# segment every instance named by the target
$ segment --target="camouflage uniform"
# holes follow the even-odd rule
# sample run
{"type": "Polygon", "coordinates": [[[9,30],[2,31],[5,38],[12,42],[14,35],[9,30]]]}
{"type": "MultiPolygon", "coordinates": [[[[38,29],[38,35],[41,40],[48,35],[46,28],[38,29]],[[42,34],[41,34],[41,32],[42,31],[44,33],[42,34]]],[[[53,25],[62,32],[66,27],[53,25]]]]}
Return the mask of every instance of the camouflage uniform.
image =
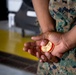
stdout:
{"type": "MultiPolygon", "coordinates": [[[[66,32],[70,30],[75,24],[76,26],[76,0],[50,0],[50,5],[49,9],[50,7],[50,12],[52,16],[56,21],[56,28],[57,32],[66,32]]],[[[46,63],[48,62],[42,63],[39,62],[38,68],[37,75],[76,75],[76,48],[75,48],[71,50],[70,50],[64,54],[59,63],[52,63],[54,64],[50,63],[46,63]]]]}

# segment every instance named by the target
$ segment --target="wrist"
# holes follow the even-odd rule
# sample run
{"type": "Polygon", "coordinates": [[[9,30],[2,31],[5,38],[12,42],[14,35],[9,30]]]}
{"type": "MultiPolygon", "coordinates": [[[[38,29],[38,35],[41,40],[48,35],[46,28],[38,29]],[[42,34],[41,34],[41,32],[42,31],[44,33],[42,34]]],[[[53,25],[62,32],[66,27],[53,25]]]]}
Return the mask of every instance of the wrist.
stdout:
{"type": "Polygon", "coordinates": [[[75,33],[73,30],[72,28],[72,30],[63,34],[63,39],[65,43],[65,45],[66,45],[68,49],[72,49],[72,48],[76,47],[76,37],[74,33],[75,33]]]}
{"type": "Polygon", "coordinates": [[[52,31],[56,31],[55,26],[51,24],[43,27],[41,27],[41,32],[43,33],[51,31],[54,32],[52,31]]]}
{"type": "Polygon", "coordinates": [[[55,31],[56,30],[55,26],[56,28],[56,21],[49,15],[51,17],[48,18],[47,16],[47,20],[45,17],[46,20],[41,19],[39,23],[40,23],[40,26],[43,33],[50,31],[55,31]]]}

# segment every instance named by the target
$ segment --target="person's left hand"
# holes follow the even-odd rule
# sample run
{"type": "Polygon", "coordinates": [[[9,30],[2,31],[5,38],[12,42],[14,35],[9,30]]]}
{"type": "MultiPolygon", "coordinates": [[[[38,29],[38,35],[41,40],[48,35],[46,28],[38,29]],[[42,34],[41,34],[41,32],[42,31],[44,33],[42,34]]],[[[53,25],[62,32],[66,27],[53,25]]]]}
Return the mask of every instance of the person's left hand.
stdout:
{"type": "Polygon", "coordinates": [[[43,41],[48,42],[48,40],[44,40],[42,39],[40,40],[35,41],[31,42],[28,42],[24,44],[24,46],[23,50],[35,56],[40,59],[40,62],[57,62],[60,61],[56,58],[58,57],[53,56],[52,54],[48,52],[46,53],[41,52],[40,46],[41,48],[41,42],[43,41]]]}

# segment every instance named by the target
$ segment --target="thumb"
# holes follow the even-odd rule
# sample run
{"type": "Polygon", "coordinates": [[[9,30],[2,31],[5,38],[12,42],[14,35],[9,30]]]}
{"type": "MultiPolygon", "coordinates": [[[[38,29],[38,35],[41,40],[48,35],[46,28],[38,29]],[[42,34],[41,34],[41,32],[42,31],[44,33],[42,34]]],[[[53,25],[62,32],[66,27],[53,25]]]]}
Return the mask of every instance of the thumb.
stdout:
{"type": "Polygon", "coordinates": [[[36,41],[44,39],[44,37],[41,33],[41,35],[31,37],[32,40],[36,41]]]}
{"type": "Polygon", "coordinates": [[[36,41],[45,39],[50,40],[48,38],[51,33],[52,32],[46,32],[42,34],[39,34],[41,35],[31,37],[32,40],[36,41]]]}
{"type": "Polygon", "coordinates": [[[40,45],[43,46],[47,44],[48,42],[48,40],[45,36],[45,34],[41,34],[41,35],[31,37],[32,40],[36,41],[40,41],[41,39],[41,41],[40,45]]]}

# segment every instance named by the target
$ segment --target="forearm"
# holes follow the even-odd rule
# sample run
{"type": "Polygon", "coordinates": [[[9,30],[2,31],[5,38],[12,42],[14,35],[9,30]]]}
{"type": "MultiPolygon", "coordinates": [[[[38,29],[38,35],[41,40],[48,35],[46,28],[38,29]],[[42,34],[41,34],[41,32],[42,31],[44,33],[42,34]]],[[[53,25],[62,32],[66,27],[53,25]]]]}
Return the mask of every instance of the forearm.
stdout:
{"type": "Polygon", "coordinates": [[[76,47],[76,24],[70,31],[64,34],[64,38],[66,43],[69,48],[70,49],[76,47]]]}
{"type": "Polygon", "coordinates": [[[49,12],[49,0],[32,0],[34,8],[36,12],[37,17],[41,28],[42,30],[42,32],[46,32],[52,30],[54,30],[54,21],[49,12]]]}

